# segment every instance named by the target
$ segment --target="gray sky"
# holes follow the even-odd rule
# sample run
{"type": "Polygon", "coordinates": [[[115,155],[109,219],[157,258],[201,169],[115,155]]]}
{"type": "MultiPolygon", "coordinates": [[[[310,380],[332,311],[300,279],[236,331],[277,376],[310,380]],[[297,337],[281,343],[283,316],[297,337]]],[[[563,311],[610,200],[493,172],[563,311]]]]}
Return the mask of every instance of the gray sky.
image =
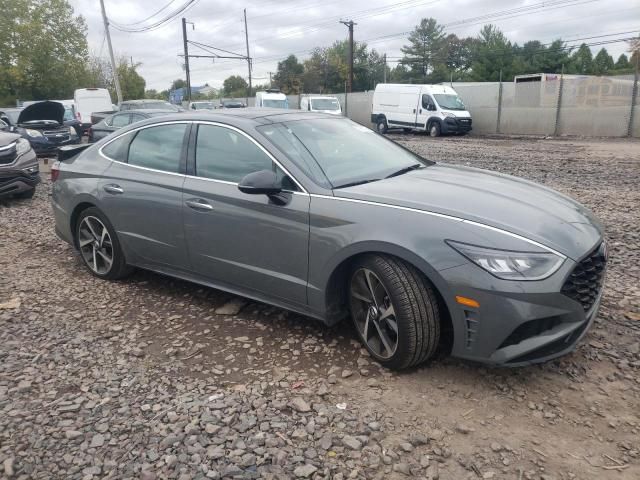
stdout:
{"type": "MultiPolygon", "coordinates": [[[[369,46],[391,57],[400,56],[400,47],[406,43],[406,36],[383,39],[377,37],[410,31],[424,17],[434,17],[441,25],[499,11],[537,4],[542,0],[249,0],[242,1],[222,0],[200,0],[183,15],[196,26],[194,31],[189,27],[188,39],[245,54],[242,8],[247,8],[250,48],[254,63],[253,75],[257,84],[268,81],[268,71],[275,72],[278,61],[293,52],[302,60],[308,55],[306,51],[317,46],[327,46],[337,40],[346,38],[348,29],[337,20],[353,18],[357,22],[353,37],[358,41],[368,41],[369,46]]],[[[640,30],[640,0],[575,0],[575,4],[559,8],[553,6],[524,15],[492,20],[511,40],[521,44],[530,39],[537,39],[546,43],[558,38],[566,40],[640,30]]],[[[142,33],[124,33],[112,28],[112,38],[115,54],[131,57],[142,65],[139,71],[147,82],[147,88],[167,89],[173,79],[184,77],[181,58],[182,48],[181,14],[160,29],[142,33]]],[[[226,77],[237,73],[247,78],[247,66],[245,61],[227,60],[191,59],[192,85],[208,84],[219,88],[226,77]]],[[[128,24],[145,19],[167,4],[170,0],[105,0],[107,14],[115,23],[128,24]]],[[[98,0],[70,0],[76,12],[87,20],[90,52],[106,57],[108,53],[98,0]]],[[[474,21],[445,29],[460,36],[475,36],[484,24],[474,21]]],[[[628,48],[626,42],[604,45],[615,59],[628,48]]],[[[172,4],[155,18],[161,18],[186,1],[174,0],[172,4]]],[[[585,40],[591,42],[633,36],[628,34],[585,40]]],[[[189,53],[199,53],[192,45],[189,53]]],[[[594,54],[602,47],[593,46],[594,54]]]]}

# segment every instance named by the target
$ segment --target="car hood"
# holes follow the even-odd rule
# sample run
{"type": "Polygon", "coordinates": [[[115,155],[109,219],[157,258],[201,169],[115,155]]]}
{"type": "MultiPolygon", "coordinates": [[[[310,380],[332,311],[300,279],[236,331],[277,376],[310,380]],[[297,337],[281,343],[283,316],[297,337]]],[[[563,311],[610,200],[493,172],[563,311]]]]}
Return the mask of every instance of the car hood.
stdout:
{"type": "Polygon", "coordinates": [[[442,164],[437,164],[396,177],[334,191],[337,196],[413,208],[452,216],[480,223],[526,237],[549,247],[575,260],[583,256],[601,240],[603,233],[601,224],[588,209],[570,198],[547,187],[516,177],[480,169],[442,164]]]}
{"type": "Polygon", "coordinates": [[[28,122],[48,120],[55,121],[59,124],[63,123],[65,108],[60,102],[44,101],[30,105],[22,110],[18,118],[18,124],[28,122]]]}
{"type": "Polygon", "coordinates": [[[22,137],[18,134],[4,132],[0,132],[0,148],[5,147],[16,141],[18,139],[22,137]]]}

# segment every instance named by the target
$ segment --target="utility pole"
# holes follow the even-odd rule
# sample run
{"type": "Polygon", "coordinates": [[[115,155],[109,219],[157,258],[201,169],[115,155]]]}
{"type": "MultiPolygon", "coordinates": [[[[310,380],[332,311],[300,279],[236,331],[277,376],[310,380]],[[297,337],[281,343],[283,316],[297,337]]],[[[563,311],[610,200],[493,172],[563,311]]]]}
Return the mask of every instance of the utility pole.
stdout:
{"type": "Polygon", "coordinates": [[[348,27],[349,33],[349,57],[348,61],[349,65],[349,73],[347,83],[347,93],[351,93],[353,86],[353,77],[354,55],[353,27],[357,24],[353,22],[353,19],[348,21],[339,21],[348,27]]]}
{"type": "Polygon", "coordinates": [[[268,72],[269,76],[269,85],[271,89],[272,86],[272,73],[274,73],[270,71],[268,72]]]}
{"type": "Polygon", "coordinates": [[[109,24],[104,5],[104,0],[100,0],[102,14],[104,25],[105,33],[107,41],[112,67],[115,87],[116,87],[116,93],[117,97],[118,105],[123,101],[121,88],[118,76],[117,67],[113,51],[110,34],[109,28],[109,24]]]}
{"type": "Polygon", "coordinates": [[[187,92],[186,90],[187,96],[187,101],[190,102],[191,100],[191,86],[190,75],[189,60],[188,45],[186,24],[187,24],[186,18],[182,17],[182,26],[183,38],[184,50],[185,68],[186,76],[187,92]]]}
{"type": "Polygon", "coordinates": [[[383,83],[387,83],[387,56],[385,52],[384,56],[384,60],[383,69],[384,67],[383,74],[383,83]]]}
{"type": "Polygon", "coordinates": [[[251,60],[250,56],[248,36],[247,20],[246,11],[246,7],[244,10],[245,38],[246,42],[246,53],[248,65],[248,88],[246,101],[247,107],[249,104],[249,96],[251,96],[252,84],[251,60]]]}

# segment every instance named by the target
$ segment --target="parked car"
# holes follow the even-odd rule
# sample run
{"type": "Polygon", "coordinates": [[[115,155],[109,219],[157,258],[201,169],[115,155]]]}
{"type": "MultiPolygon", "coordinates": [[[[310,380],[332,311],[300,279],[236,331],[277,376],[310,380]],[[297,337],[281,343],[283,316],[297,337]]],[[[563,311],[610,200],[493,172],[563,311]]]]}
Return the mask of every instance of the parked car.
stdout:
{"type": "Polygon", "coordinates": [[[12,127],[16,127],[18,122],[18,118],[23,108],[0,108],[0,120],[2,120],[10,126],[12,127]]]}
{"type": "Polygon", "coordinates": [[[75,110],[77,118],[81,123],[81,127],[84,133],[92,124],[92,114],[95,112],[103,112],[113,110],[113,104],[108,90],[103,88],[84,88],[75,90],[74,97],[75,110]]]}
{"type": "Polygon", "coordinates": [[[376,86],[373,96],[371,116],[371,122],[376,125],[377,131],[382,134],[386,133],[389,128],[402,128],[406,131],[416,130],[428,132],[432,136],[436,137],[442,134],[466,134],[472,130],[472,121],[471,116],[453,88],[443,85],[393,84],[380,83],[376,86]]]}
{"type": "Polygon", "coordinates": [[[19,134],[29,141],[32,147],[37,154],[46,154],[55,153],[60,146],[79,143],[80,139],[74,127],[64,125],[64,121],[65,107],[60,103],[56,101],[43,101],[34,103],[21,110],[18,115],[17,122],[13,129],[14,132],[19,134]]]}
{"type": "Polygon", "coordinates": [[[265,91],[260,91],[256,93],[255,100],[255,107],[260,108],[274,108],[289,109],[288,102],[286,95],[277,89],[268,89],[265,91]]]}
{"type": "Polygon", "coordinates": [[[133,123],[154,117],[176,113],[172,110],[130,110],[113,114],[89,128],[88,137],[88,141],[91,143],[95,142],[124,127],[133,123]]]}
{"type": "Polygon", "coordinates": [[[230,108],[246,108],[246,104],[244,102],[232,100],[226,100],[221,102],[221,108],[227,109],[230,108]]]}
{"type": "Polygon", "coordinates": [[[342,115],[341,105],[338,99],[333,96],[311,95],[303,95],[300,100],[300,109],[308,111],[327,113],[337,115],[342,115]]]}
{"type": "Polygon", "coordinates": [[[17,134],[4,131],[0,131],[0,197],[13,196],[19,198],[32,198],[35,192],[36,186],[40,182],[39,172],[39,164],[35,153],[28,141],[17,134]]]}
{"type": "Polygon", "coordinates": [[[293,310],[331,325],[350,316],[365,347],[374,358],[389,368],[404,368],[425,362],[440,348],[457,357],[493,364],[522,365],[549,360],[572,351],[596,318],[601,297],[607,258],[602,226],[589,210],[570,198],[541,185],[499,173],[428,161],[365,127],[334,115],[254,109],[241,109],[217,113],[195,113],[151,119],[125,128],[96,144],[53,166],[52,202],[57,234],[76,248],[89,271],[101,279],[123,278],[135,267],[149,269],[293,310]]]}
{"type": "Polygon", "coordinates": [[[210,101],[195,101],[189,103],[189,110],[213,110],[216,108],[214,102],[210,101]]]}

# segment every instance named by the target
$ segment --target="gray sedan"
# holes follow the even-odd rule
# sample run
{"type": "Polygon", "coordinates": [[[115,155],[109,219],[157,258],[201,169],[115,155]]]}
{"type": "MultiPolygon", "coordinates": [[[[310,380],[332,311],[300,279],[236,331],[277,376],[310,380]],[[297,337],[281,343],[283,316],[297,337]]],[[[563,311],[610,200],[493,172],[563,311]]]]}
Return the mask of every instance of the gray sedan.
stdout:
{"type": "Polygon", "coordinates": [[[530,182],[494,172],[436,163],[418,156],[363,126],[332,115],[262,109],[241,109],[218,113],[196,113],[153,119],[123,129],[92,146],[68,147],[53,168],[53,207],[58,235],[77,249],[90,273],[104,279],[120,279],[137,267],[181,278],[292,310],[332,325],[350,316],[361,341],[373,357],[386,366],[399,369],[421,364],[440,350],[462,358],[493,364],[521,365],[550,359],[572,351],[596,317],[605,273],[606,252],[601,225],[586,208],[564,195],[530,182]]]}

